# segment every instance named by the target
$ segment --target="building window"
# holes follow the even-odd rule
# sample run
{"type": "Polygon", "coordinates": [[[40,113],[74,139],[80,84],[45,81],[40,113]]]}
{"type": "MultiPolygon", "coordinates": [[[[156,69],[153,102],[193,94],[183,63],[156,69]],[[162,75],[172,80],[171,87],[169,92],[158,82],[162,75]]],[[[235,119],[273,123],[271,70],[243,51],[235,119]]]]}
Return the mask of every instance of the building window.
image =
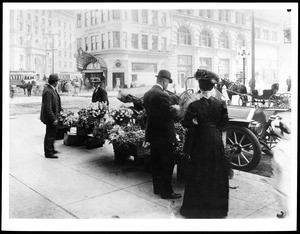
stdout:
{"type": "Polygon", "coordinates": [[[209,18],[213,18],[213,10],[207,10],[206,13],[206,17],[209,18]]]}
{"type": "Polygon", "coordinates": [[[108,48],[110,48],[111,44],[110,32],[108,32],[108,48]]]}
{"type": "Polygon", "coordinates": [[[35,27],[35,34],[38,35],[38,27],[35,27]]]}
{"type": "Polygon", "coordinates": [[[127,32],[123,32],[123,45],[126,49],[127,47],[127,32]]]}
{"type": "Polygon", "coordinates": [[[72,54],[73,53],[69,52],[69,58],[72,58],[72,54]]]}
{"type": "Polygon", "coordinates": [[[46,19],[42,18],[42,25],[45,25],[45,20],[46,19]]]}
{"type": "Polygon", "coordinates": [[[137,49],[138,49],[138,34],[132,34],[131,39],[131,44],[132,48],[137,49]]]}
{"type": "Polygon", "coordinates": [[[162,37],[161,40],[161,49],[162,51],[166,51],[167,47],[166,49],[167,43],[167,38],[166,37],[162,37]]]}
{"type": "Polygon", "coordinates": [[[61,47],[61,41],[59,39],[58,43],[59,41],[59,47],[61,47]]]}
{"type": "MultiPolygon", "coordinates": [[[[69,65],[71,69],[72,67],[72,63],[70,61],[69,65]]],[[[70,55],[70,57],[71,57],[71,56],[70,55]]]]}
{"type": "Polygon", "coordinates": [[[88,26],[88,12],[85,12],[85,26],[88,26]]]}
{"type": "Polygon", "coordinates": [[[263,29],[263,39],[265,40],[269,40],[269,30],[263,29]]]}
{"type": "Polygon", "coordinates": [[[93,50],[97,50],[98,48],[98,36],[92,36],[91,39],[91,48],[92,52],[93,50]]]}
{"type": "Polygon", "coordinates": [[[260,39],[260,29],[259,28],[255,28],[255,39],[260,39]]]}
{"type": "Polygon", "coordinates": [[[98,10],[92,10],[91,13],[91,25],[94,25],[98,23],[98,15],[97,17],[98,10]]]}
{"type": "Polygon", "coordinates": [[[58,27],[62,26],[61,25],[61,21],[59,19],[58,21],[58,27]]]}
{"type": "Polygon", "coordinates": [[[161,20],[161,24],[162,26],[166,26],[167,16],[168,15],[164,12],[161,12],[161,18],[160,16],[161,20]]]}
{"type": "Polygon", "coordinates": [[[138,10],[131,10],[131,17],[133,22],[138,22],[138,10]]]}
{"type": "Polygon", "coordinates": [[[67,66],[67,62],[64,62],[64,68],[68,67],[67,66]]]}
{"type": "Polygon", "coordinates": [[[112,11],[113,15],[113,19],[120,19],[120,10],[114,10],[112,11]]]}
{"type": "Polygon", "coordinates": [[[199,10],[199,15],[200,17],[204,17],[204,10],[199,10]]]}
{"type": "Polygon", "coordinates": [[[105,49],[105,34],[101,34],[101,44],[102,42],[101,48],[104,49],[105,49]]]}
{"type": "Polygon", "coordinates": [[[59,66],[61,69],[62,64],[60,60],[59,62],[59,66]]]}
{"type": "Polygon", "coordinates": [[[23,37],[20,37],[20,45],[23,45],[23,37]]]}
{"type": "Polygon", "coordinates": [[[109,22],[110,18],[111,10],[107,10],[107,14],[108,12],[107,16],[109,17],[107,17],[109,22]]]}
{"type": "Polygon", "coordinates": [[[180,27],[178,31],[178,44],[189,45],[191,45],[191,36],[189,32],[186,28],[182,27],[180,27]]]}
{"type": "Polygon", "coordinates": [[[277,32],[273,31],[272,32],[272,41],[277,41],[277,32]]]}
{"type": "Polygon", "coordinates": [[[222,77],[229,77],[229,59],[220,59],[218,67],[218,74],[222,77]]]}
{"type": "Polygon", "coordinates": [[[42,10],[42,14],[44,17],[45,13],[45,10],[42,10]]]}
{"type": "Polygon", "coordinates": [[[58,53],[59,57],[61,57],[61,50],[59,50],[58,53]]]}
{"type": "Polygon", "coordinates": [[[152,25],[154,26],[158,25],[158,12],[156,10],[152,10],[152,25]]]}
{"type": "Polygon", "coordinates": [[[23,31],[23,23],[21,22],[17,23],[19,24],[19,31],[23,31]]]}
{"type": "Polygon", "coordinates": [[[219,38],[219,48],[224,48],[228,49],[229,47],[229,41],[227,35],[224,33],[222,33],[219,38]]]}
{"type": "Polygon", "coordinates": [[[207,47],[212,47],[212,39],[209,33],[205,30],[203,31],[201,31],[200,36],[200,40],[199,42],[200,46],[207,47]]]}
{"type": "Polygon", "coordinates": [[[116,31],[114,31],[113,34],[113,47],[116,48],[120,48],[120,32],[116,31]]]}
{"type": "Polygon", "coordinates": [[[35,23],[38,23],[39,22],[38,17],[39,16],[35,16],[35,23]]]}
{"type": "Polygon", "coordinates": [[[229,22],[229,10],[218,10],[219,14],[219,20],[222,21],[229,22]]]}
{"type": "Polygon", "coordinates": [[[236,12],[236,24],[240,24],[244,25],[245,23],[245,15],[240,12],[236,12]]]}
{"type": "Polygon", "coordinates": [[[142,10],[142,23],[147,24],[148,22],[148,10],[142,10]]]}
{"type": "Polygon", "coordinates": [[[52,16],[52,12],[50,11],[48,11],[48,17],[51,18],[52,16]]]}
{"type": "Polygon", "coordinates": [[[31,14],[29,12],[27,15],[27,19],[30,20],[31,20],[31,14]]]}
{"type": "Polygon", "coordinates": [[[77,14],[77,28],[80,28],[81,26],[81,14],[77,14]]]}
{"type": "Polygon", "coordinates": [[[27,33],[30,34],[31,34],[31,25],[27,25],[27,33]]]}
{"type": "Polygon", "coordinates": [[[142,49],[146,49],[147,51],[148,47],[148,35],[142,35],[142,49]]]}
{"type": "Polygon", "coordinates": [[[85,37],[85,51],[88,51],[88,37],[85,37]]]}
{"type": "Polygon", "coordinates": [[[51,26],[51,20],[48,20],[48,26],[51,26]]]}
{"type": "Polygon", "coordinates": [[[152,50],[157,51],[158,49],[158,36],[152,36],[152,50]]]}
{"type": "Polygon", "coordinates": [[[45,36],[45,30],[46,29],[42,28],[42,36],[45,36]]]}
{"type": "Polygon", "coordinates": [[[192,64],[192,56],[186,55],[178,55],[178,65],[181,66],[191,66],[192,64]]]}
{"type": "Polygon", "coordinates": [[[66,22],[64,22],[64,29],[66,29],[66,22]]]}
{"type": "Polygon", "coordinates": [[[208,58],[200,57],[200,64],[199,69],[213,70],[212,69],[212,58],[208,58]]]}
{"type": "Polygon", "coordinates": [[[101,23],[105,22],[104,21],[104,17],[105,13],[104,15],[104,10],[101,10],[101,23]]]}

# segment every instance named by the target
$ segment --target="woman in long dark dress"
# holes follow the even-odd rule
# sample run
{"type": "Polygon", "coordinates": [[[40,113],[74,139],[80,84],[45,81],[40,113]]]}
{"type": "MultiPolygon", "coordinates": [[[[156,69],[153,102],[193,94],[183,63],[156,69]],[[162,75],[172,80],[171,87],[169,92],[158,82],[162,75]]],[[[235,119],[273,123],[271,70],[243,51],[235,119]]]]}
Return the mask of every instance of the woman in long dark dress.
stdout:
{"type": "Polygon", "coordinates": [[[222,218],[227,216],[228,208],[229,191],[228,170],[229,164],[225,157],[225,152],[224,147],[226,143],[226,129],[228,125],[228,114],[226,105],[224,101],[216,99],[215,97],[211,96],[214,85],[218,80],[218,76],[211,72],[204,70],[198,70],[194,76],[199,80],[199,84],[202,95],[200,99],[193,102],[188,106],[182,125],[187,128],[193,130],[192,137],[186,139],[185,151],[189,153],[191,157],[191,168],[190,172],[187,176],[185,190],[182,207],[180,209],[180,214],[188,218],[222,218]]]}

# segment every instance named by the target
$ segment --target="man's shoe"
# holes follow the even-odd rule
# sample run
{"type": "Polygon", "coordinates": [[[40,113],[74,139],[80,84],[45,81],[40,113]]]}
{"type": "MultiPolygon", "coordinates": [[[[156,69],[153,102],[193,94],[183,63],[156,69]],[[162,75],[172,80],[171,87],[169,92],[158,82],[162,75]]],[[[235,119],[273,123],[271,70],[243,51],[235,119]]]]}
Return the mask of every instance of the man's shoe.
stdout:
{"type": "Polygon", "coordinates": [[[61,151],[53,150],[54,155],[55,154],[59,154],[60,152],[61,151]]]}
{"type": "Polygon", "coordinates": [[[182,197],[181,194],[173,193],[172,193],[168,195],[161,195],[161,198],[164,199],[177,199],[182,197]]]}
{"type": "Polygon", "coordinates": [[[44,157],[49,158],[54,158],[52,159],[56,158],[54,159],[58,158],[58,156],[52,155],[47,155],[44,157]]]}

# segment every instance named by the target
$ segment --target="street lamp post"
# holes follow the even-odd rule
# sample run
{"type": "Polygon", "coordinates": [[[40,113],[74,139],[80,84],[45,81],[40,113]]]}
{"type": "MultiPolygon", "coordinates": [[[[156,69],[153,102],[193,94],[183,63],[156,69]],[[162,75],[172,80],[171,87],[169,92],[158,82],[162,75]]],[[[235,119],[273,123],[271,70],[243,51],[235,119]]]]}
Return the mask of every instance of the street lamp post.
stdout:
{"type": "Polygon", "coordinates": [[[251,54],[247,51],[246,52],[246,47],[244,46],[242,46],[241,51],[237,53],[242,57],[243,61],[243,85],[245,85],[245,73],[246,57],[249,55],[251,54]]]}

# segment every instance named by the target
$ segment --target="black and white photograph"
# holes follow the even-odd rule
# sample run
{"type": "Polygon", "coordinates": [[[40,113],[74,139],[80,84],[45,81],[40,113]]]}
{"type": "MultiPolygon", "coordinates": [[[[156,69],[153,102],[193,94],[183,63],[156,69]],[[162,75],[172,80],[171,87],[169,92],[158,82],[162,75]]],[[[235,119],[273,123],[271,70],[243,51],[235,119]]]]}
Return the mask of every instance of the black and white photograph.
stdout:
{"type": "Polygon", "coordinates": [[[182,2],[71,2],[67,3],[45,2],[3,2],[2,83],[3,111],[2,118],[2,231],[297,231],[297,213],[298,67],[298,2],[235,3],[231,2],[210,3],[182,2]]]}

